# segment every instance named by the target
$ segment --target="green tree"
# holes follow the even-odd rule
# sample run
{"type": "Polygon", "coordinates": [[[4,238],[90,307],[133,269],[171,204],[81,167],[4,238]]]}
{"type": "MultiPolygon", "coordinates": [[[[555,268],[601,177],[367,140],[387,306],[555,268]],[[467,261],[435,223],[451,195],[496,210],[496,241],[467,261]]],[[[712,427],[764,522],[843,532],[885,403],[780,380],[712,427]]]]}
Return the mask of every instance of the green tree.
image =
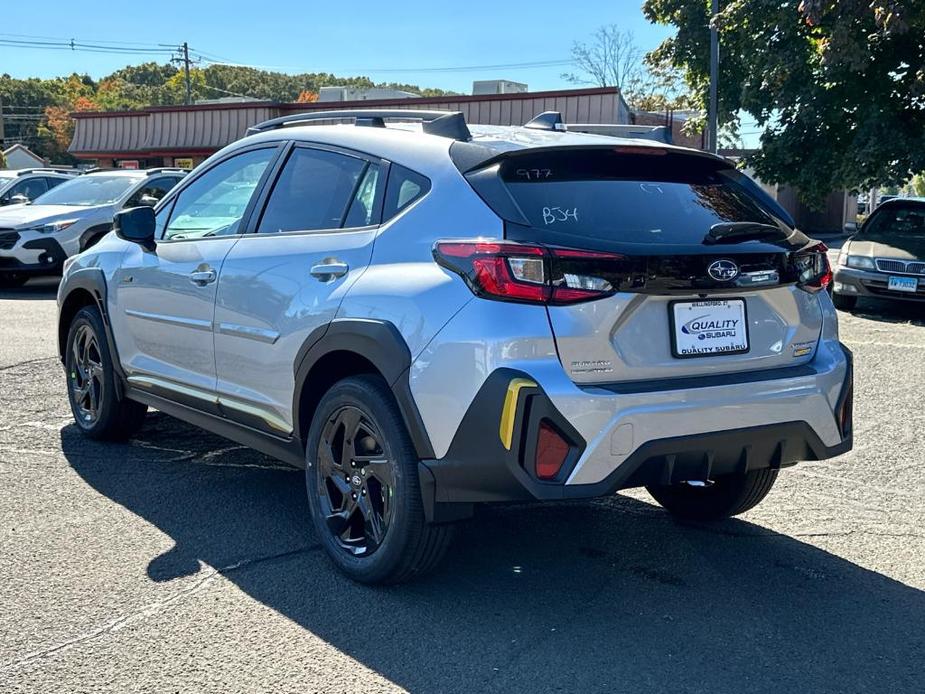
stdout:
{"type": "MultiPolygon", "coordinates": [[[[721,41],[720,123],[735,128],[739,112],[749,113],[762,128],[761,148],[750,161],[764,181],[796,185],[808,200],[821,200],[830,190],[844,188],[861,189],[875,185],[902,184],[912,172],[925,170],[925,50],[921,41],[925,31],[925,1],[908,0],[723,0],[716,22],[721,41]]],[[[709,0],[646,0],[642,9],[651,21],[674,25],[678,32],[648,56],[649,63],[681,70],[699,106],[705,109],[709,79],[709,0]]]]}

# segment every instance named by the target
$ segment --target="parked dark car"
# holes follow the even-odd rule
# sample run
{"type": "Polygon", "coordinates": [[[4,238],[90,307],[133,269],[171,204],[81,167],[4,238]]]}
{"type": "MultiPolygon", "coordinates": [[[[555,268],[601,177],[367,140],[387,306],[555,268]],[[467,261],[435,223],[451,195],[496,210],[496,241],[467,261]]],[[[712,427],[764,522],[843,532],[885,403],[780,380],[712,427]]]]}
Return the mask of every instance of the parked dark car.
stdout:
{"type": "Polygon", "coordinates": [[[846,242],[841,251],[834,276],[833,300],[838,309],[852,310],[861,296],[925,302],[925,198],[894,198],[881,204],[857,233],[846,242]]]}

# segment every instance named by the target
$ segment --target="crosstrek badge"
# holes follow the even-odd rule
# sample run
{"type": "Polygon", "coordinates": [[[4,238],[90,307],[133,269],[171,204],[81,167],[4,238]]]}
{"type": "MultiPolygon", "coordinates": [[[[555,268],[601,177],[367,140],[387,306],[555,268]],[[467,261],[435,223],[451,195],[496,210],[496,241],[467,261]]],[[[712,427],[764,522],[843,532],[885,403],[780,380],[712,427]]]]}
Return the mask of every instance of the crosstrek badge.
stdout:
{"type": "Polygon", "coordinates": [[[679,301],[671,303],[672,339],[673,355],[678,358],[704,357],[744,353],[749,350],[747,330],[746,307],[744,298],[707,301],[679,301]]]}

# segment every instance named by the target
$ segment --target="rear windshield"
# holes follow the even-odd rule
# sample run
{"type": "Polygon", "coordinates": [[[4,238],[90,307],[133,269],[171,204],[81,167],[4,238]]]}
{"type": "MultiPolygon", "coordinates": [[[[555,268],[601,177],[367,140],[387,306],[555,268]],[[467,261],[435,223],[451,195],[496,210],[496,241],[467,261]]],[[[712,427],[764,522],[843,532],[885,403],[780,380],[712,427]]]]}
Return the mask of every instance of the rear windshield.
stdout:
{"type": "Polygon", "coordinates": [[[502,163],[500,173],[509,191],[531,227],[544,231],[567,242],[567,237],[610,241],[622,244],[699,244],[713,225],[729,222],[749,222],[778,225],[780,221],[741,182],[742,174],[710,159],[670,153],[648,154],[600,150],[577,152],[573,150],[514,157],[502,163]]]}

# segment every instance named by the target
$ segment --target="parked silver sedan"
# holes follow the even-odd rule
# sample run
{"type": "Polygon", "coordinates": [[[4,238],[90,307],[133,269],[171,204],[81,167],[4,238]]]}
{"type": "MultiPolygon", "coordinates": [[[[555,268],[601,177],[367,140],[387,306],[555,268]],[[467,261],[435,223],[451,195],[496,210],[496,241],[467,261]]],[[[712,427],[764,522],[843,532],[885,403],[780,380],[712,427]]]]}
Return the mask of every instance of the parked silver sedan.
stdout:
{"type": "Polygon", "coordinates": [[[853,310],[859,297],[870,297],[918,301],[925,301],[925,198],[895,198],[879,206],[856,235],[847,241],[841,250],[834,276],[834,303],[838,309],[853,310]]]}

